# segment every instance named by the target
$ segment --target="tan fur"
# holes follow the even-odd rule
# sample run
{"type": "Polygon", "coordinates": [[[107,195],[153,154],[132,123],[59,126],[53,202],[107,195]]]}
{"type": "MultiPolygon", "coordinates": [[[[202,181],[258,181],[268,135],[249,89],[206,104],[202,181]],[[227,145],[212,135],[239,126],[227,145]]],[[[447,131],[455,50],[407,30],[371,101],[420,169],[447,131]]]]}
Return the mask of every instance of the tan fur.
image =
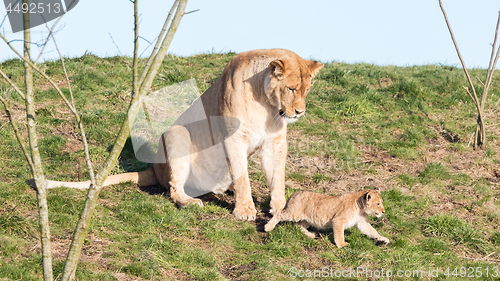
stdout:
{"type": "MultiPolygon", "coordinates": [[[[197,109],[190,108],[180,117],[175,126],[169,128],[160,141],[157,157],[167,160],[162,163],[153,164],[152,168],[142,172],[109,176],[104,185],[130,181],[148,184],[159,184],[164,187],[170,187],[172,200],[180,206],[195,204],[202,206],[201,200],[193,198],[185,193],[184,184],[197,177],[203,179],[222,170],[217,165],[227,162],[228,173],[220,182],[214,192],[222,192],[230,188],[234,191],[235,199],[234,215],[239,219],[254,220],[256,215],[256,210],[252,199],[247,168],[248,157],[258,151],[262,159],[262,165],[270,187],[271,197],[271,214],[282,210],[286,202],[284,193],[285,163],[287,150],[286,135],[286,124],[295,121],[305,113],[305,99],[311,87],[311,80],[323,66],[322,63],[303,59],[291,51],[279,49],[257,50],[237,54],[228,64],[219,78],[201,97],[206,116],[230,116],[239,120],[239,129],[224,142],[225,161],[217,158],[221,155],[200,152],[207,147],[206,143],[200,143],[200,134],[212,134],[194,126],[181,126],[179,120],[198,114],[197,109]]],[[[51,187],[60,186],[52,182],[51,187]]]]}
{"type": "Polygon", "coordinates": [[[265,226],[265,232],[272,231],[278,222],[283,221],[289,221],[298,222],[302,232],[311,238],[315,238],[315,234],[308,231],[307,228],[313,226],[318,229],[333,228],[335,245],[340,248],[348,245],[344,239],[344,230],[349,228],[355,226],[363,233],[372,238],[385,244],[389,243],[389,239],[379,235],[377,231],[369,224],[367,219],[368,215],[374,215],[380,217],[385,211],[379,190],[364,190],[353,193],[347,194],[340,196],[333,196],[306,191],[298,191],[291,195],[284,209],[273,216],[273,217],[265,226]]]}

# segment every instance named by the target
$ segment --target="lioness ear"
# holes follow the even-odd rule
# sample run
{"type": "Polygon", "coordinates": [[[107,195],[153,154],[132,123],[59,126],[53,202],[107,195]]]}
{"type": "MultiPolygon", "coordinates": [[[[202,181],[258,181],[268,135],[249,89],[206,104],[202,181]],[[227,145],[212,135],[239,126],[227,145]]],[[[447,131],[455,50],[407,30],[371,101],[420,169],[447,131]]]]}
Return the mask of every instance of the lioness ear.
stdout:
{"type": "Polygon", "coordinates": [[[310,60],[306,62],[311,72],[312,77],[315,77],[316,75],[324,65],[324,64],[317,61],[314,61],[310,60]]]}
{"type": "Polygon", "coordinates": [[[269,65],[271,72],[272,75],[279,79],[280,78],[283,76],[285,67],[282,60],[274,60],[269,63],[269,65]]]}

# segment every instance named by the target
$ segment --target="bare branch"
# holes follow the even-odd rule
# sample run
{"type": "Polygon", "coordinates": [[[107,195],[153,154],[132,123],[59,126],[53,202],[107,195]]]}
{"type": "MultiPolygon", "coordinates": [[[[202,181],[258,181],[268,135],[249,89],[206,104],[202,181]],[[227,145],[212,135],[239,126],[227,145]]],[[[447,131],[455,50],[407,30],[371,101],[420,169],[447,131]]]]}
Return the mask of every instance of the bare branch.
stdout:
{"type": "Polygon", "coordinates": [[[36,65],[37,65],[39,60],[43,54],[43,53],[48,42],[50,37],[53,36],[53,30],[54,30],[56,25],[57,25],[64,15],[66,13],[63,13],[56,21],[53,25],[52,28],[49,29],[47,23],[45,23],[46,26],[49,31],[49,33],[43,44],[42,50],[40,52],[37,58],[34,63],[36,65]]]}
{"type": "Polygon", "coordinates": [[[483,112],[486,101],[487,94],[492,80],[493,74],[495,70],[497,62],[500,52],[500,45],[497,51],[495,56],[495,48],[497,39],[498,31],[500,24],[500,11],[499,14],[495,31],[494,41],[492,45],[492,51],[491,55],[488,69],[487,73],[487,77],[485,83],[486,84],[483,88],[483,91],[481,99],[481,109],[483,112]],[[494,55],[495,59],[493,61],[494,55]]]}
{"type": "Polygon", "coordinates": [[[463,60],[457,44],[453,33],[450,25],[445,11],[442,5],[442,4],[441,0],[439,0],[439,4],[449,31],[456,50],[461,63],[466,76],[469,84],[469,85],[477,99],[477,97],[474,86],[463,60]]]}
{"type": "MultiPolygon", "coordinates": [[[[483,92],[481,101],[478,99],[474,85],[463,60],[449,22],[441,0],[439,0],[439,4],[452,39],[453,42],[464,71],[468,82],[473,94],[470,93],[468,88],[465,88],[467,92],[476,105],[478,116],[476,130],[475,146],[482,147],[484,144],[486,139],[485,136],[485,130],[483,114],[482,114],[487,93],[490,82],[491,84],[491,79],[498,57],[498,52],[494,62],[490,61],[487,78],[485,82],[485,87],[483,87],[483,92]]],[[[500,23],[500,13],[499,15],[499,20],[497,23],[497,28],[495,34],[494,45],[496,44],[497,35],[498,31],[498,27],[500,23]]],[[[494,49],[495,47],[493,45],[492,58],[493,58],[494,49]]]]}
{"type": "Polygon", "coordinates": [[[172,6],[166,19],[162,29],[158,37],[157,41],[153,50],[145,65],[143,70],[139,79],[138,85],[141,86],[148,72],[152,62],[163,39],[164,34],[170,22],[172,16],[175,9],[178,4],[179,0],[176,0],[172,6]]]}
{"type": "Polygon", "coordinates": [[[85,132],[82,121],[77,111],[76,110],[76,105],[75,107],[74,100],[71,85],[65,64],[64,58],[58,47],[57,43],[53,34],[51,32],[51,36],[62,63],[62,65],[66,80],[68,88],[70,93],[71,101],[74,111],[75,119],[77,120],[82,139],[83,144],[86,163],[91,181],[91,183],[95,185],[95,175],[89,152],[89,148],[85,132]]]}
{"type": "MultiPolygon", "coordinates": [[[[24,35],[24,56],[19,55],[24,61],[26,93],[26,100],[25,98],[28,137],[33,167],[32,173],[37,187],[37,199],[39,215],[40,233],[40,237],[42,248],[43,277],[45,281],[53,281],[52,257],[48,208],[46,193],[46,181],[39,151],[37,131],[36,129],[34,95],[33,86],[33,63],[31,62],[30,47],[30,32],[29,23],[30,17],[29,13],[23,13],[24,35]]],[[[23,5],[28,4],[28,0],[23,0],[23,5]]]]}

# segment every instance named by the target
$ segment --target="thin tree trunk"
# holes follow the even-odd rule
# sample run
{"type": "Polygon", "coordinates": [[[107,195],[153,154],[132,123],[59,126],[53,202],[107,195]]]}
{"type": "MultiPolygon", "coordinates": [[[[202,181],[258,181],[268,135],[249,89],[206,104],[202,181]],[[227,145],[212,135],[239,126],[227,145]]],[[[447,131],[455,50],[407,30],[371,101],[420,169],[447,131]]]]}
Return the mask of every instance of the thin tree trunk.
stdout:
{"type": "MultiPolygon", "coordinates": [[[[148,92],[151,86],[153,80],[166,54],[166,52],[183,16],[187,0],[181,0],[178,5],[177,10],[169,30],[163,41],[160,49],[156,55],[154,60],[140,88],[139,85],[133,85],[133,90],[138,91],[132,93],[132,97],[128,111],[127,118],[123,123],[111,151],[104,164],[96,176],[96,183],[91,185],[88,192],[86,201],[79,221],[75,230],[69,252],[66,261],[62,278],[63,281],[74,279],[79,258],[84,240],[89,228],[93,212],[97,203],[98,196],[103,184],[117,160],[130,133],[130,127],[134,120],[138,112],[140,105],[139,103],[140,97],[148,92]]],[[[134,69],[137,65],[137,40],[138,36],[137,13],[137,0],[134,3],[135,20],[134,55],[134,69]]],[[[134,84],[138,84],[137,77],[137,71],[135,68],[134,73],[134,84]]]]}
{"type": "MultiPolygon", "coordinates": [[[[43,263],[43,276],[45,281],[53,280],[51,247],[50,242],[50,231],[48,213],[48,208],[46,194],[46,183],[42,164],[38,146],[38,141],[36,129],[34,100],[33,83],[33,70],[30,64],[26,62],[24,63],[25,71],[25,82],[26,88],[25,92],[26,100],[27,127],[32,160],[34,169],[32,171],[37,188],[37,194],[41,239],[43,263]]],[[[30,52],[30,42],[29,13],[23,13],[24,31],[24,56],[25,60],[31,61],[30,52]]],[[[28,5],[28,0],[23,0],[23,4],[28,5]]]]}
{"type": "Polygon", "coordinates": [[[485,138],[485,127],[482,107],[476,93],[476,91],[467,69],[463,60],[453,33],[447,17],[447,15],[442,4],[441,0],[439,0],[439,4],[453,42],[458,56],[461,63],[468,82],[472,92],[472,94],[467,91],[471,98],[474,102],[476,106],[477,112],[478,114],[477,123],[474,147],[478,147],[482,148],[484,144],[485,138]]]}

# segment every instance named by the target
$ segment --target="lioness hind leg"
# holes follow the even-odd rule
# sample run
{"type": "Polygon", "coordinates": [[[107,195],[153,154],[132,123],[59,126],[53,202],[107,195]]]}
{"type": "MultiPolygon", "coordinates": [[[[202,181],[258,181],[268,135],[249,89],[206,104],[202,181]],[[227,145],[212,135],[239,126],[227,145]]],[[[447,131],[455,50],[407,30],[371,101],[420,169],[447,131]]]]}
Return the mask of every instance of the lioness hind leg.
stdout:
{"type": "MultiPolygon", "coordinates": [[[[190,152],[191,140],[189,132],[184,126],[177,125],[168,129],[162,137],[161,143],[163,148],[163,151],[166,155],[166,167],[169,171],[170,198],[180,207],[185,207],[190,204],[196,204],[202,207],[203,205],[202,201],[187,195],[184,190],[184,186],[190,173],[190,168],[191,164],[190,159],[190,152]]],[[[159,148],[159,153],[161,152],[159,148]]]]}

